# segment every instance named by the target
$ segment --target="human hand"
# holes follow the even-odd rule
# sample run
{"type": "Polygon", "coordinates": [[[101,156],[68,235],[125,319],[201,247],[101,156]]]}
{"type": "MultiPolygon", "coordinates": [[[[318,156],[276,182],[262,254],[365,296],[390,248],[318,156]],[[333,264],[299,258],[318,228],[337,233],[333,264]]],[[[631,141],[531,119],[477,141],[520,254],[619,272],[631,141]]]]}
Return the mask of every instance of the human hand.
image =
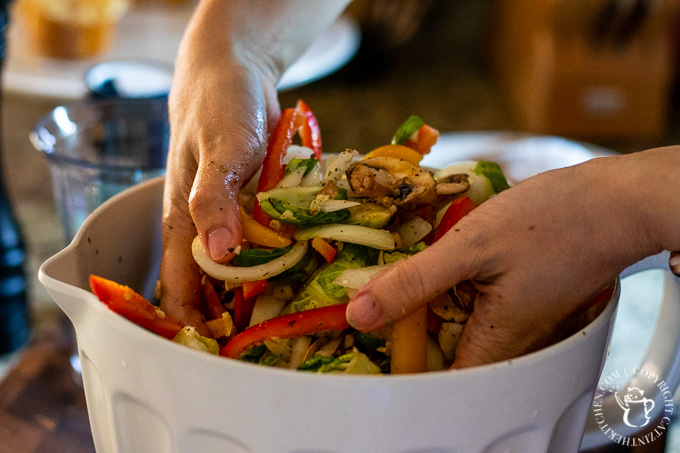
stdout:
{"type": "Polygon", "coordinates": [[[494,362],[518,356],[547,345],[572,313],[583,310],[585,302],[612,281],[626,267],[645,257],[670,247],[671,235],[679,220],[660,222],[666,226],[653,230],[654,206],[668,207],[672,197],[654,195],[670,192],[662,188],[672,182],[673,166],[668,158],[670,150],[596,160],[577,166],[545,173],[529,179],[485,202],[461,220],[435,244],[378,275],[355,295],[348,306],[347,318],[354,327],[368,331],[378,328],[388,320],[398,320],[461,281],[471,280],[479,292],[458,346],[453,368],[461,368],[494,362]],[[653,178],[660,184],[650,183],[649,171],[666,173],[669,178],[653,178]]]}
{"type": "Polygon", "coordinates": [[[197,308],[201,301],[199,271],[191,253],[191,242],[198,233],[205,250],[214,261],[227,262],[233,257],[232,249],[241,243],[241,220],[237,199],[240,188],[260,167],[266,149],[268,132],[273,129],[280,115],[276,85],[282,73],[344,9],[349,0],[337,0],[311,3],[300,0],[283,0],[273,3],[266,0],[207,0],[200,3],[185,34],[179,49],[169,104],[171,134],[164,196],[162,225],[163,249],[160,274],[161,292],[161,308],[204,335],[209,334],[197,308]]]}
{"type": "Polygon", "coordinates": [[[200,302],[199,270],[191,254],[190,245],[197,233],[201,239],[204,247],[214,261],[226,262],[234,255],[229,251],[241,243],[241,224],[237,195],[243,183],[255,173],[261,164],[266,146],[268,126],[278,121],[279,109],[275,88],[276,77],[256,64],[229,55],[205,57],[193,47],[180,55],[169,101],[171,134],[164,199],[163,220],[163,253],[160,276],[161,286],[161,305],[165,311],[206,334],[197,306],[200,302]]]}

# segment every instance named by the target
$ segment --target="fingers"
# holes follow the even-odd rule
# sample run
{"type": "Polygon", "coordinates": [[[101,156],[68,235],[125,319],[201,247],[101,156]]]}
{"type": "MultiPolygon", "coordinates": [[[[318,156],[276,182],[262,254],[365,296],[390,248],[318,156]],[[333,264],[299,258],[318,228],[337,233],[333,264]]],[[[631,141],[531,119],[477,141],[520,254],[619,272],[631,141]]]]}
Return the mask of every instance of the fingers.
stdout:
{"type": "Polygon", "coordinates": [[[476,273],[477,266],[474,259],[467,260],[465,267],[461,267],[462,260],[449,259],[453,255],[464,253],[465,241],[456,242],[456,233],[451,231],[436,243],[415,255],[397,262],[393,266],[377,275],[366,285],[360,289],[350,302],[347,309],[347,319],[353,327],[365,331],[375,330],[388,322],[402,319],[418,307],[428,302],[457,283],[468,278],[476,273]]]}

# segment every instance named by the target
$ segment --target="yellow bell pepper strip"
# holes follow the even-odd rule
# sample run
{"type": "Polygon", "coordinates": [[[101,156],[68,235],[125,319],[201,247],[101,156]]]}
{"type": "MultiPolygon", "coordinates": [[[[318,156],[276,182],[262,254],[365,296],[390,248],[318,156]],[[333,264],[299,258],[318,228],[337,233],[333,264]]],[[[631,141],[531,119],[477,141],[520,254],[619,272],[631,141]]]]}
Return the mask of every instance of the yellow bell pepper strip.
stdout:
{"type": "Polygon", "coordinates": [[[252,243],[266,247],[277,248],[285,247],[291,244],[291,238],[257,222],[252,217],[248,215],[243,207],[240,207],[241,212],[242,234],[243,239],[252,243]]]}
{"type": "Polygon", "coordinates": [[[142,327],[166,338],[171,339],[185,326],[171,315],[165,313],[130,288],[107,279],[92,274],[88,280],[94,294],[113,311],[142,327]]]}
{"type": "Polygon", "coordinates": [[[463,217],[476,208],[475,204],[470,198],[466,196],[454,200],[452,203],[447,209],[437,229],[434,239],[435,243],[440,238],[463,217]]]}
{"type": "Polygon", "coordinates": [[[211,281],[204,275],[201,280],[201,290],[203,299],[209,319],[221,318],[223,314],[226,310],[221,301],[211,281]]]}
{"type": "Polygon", "coordinates": [[[285,339],[314,334],[321,331],[334,330],[346,330],[349,326],[345,314],[347,304],[339,304],[283,315],[252,326],[238,334],[221,349],[220,355],[229,358],[238,358],[249,348],[273,338],[285,339]]]}
{"type": "Polygon", "coordinates": [[[387,157],[401,159],[415,166],[418,166],[423,158],[422,154],[415,150],[406,146],[397,144],[390,144],[377,148],[366,155],[363,159],[367,159],[375,157],[387,157]]]}
{"type": "Polygon", "coordinates": [[[321,237],[313,237],[311,244],[314,249],[322,255],[325,260],[329,263],[333,262],[338,252],[338,250],[321,237]]]}
{"type": "Polygon", "coordinates": [[[244,281],[242,284],[243,296],[245,299],[249,299],[261,293],[266,290],[268,285],[266,279],[261,280],[253,281],[244,281]]]}
{"type": "MultiPolygon", "coordinates": [[[[283,160],[295,134],[299,131],[302,145],[308,147],[314,151],[316,156],[320,161],[322,151],[320,130],[318,122],[306,103],[298,101],[296,107],[287,109],[283,111],[268,145],[257,187],[257,193],[265,192],[274,188],[283,177],[285,173],[285,167],[283,160]]],[[[256,200],[252,218],[261,224],[267,226],[272,219],[261,208],[256,200]]]]}
{"type": "Polygon", "coordinates": [[[392,337],[391,370],[391,374],[419,373],[427,371],[427,343],[428,339],[427,330],[427,305],[423,305],[406,317],[394,323],[392,337]]]}
{"type": "Polygon", "coordinates": [[[425,124],[416,131],[416,133],[407,140],[404,145],[415,150],[423,155],[428,154],[436,143],[439,137],[439,131],[425,124]]]}

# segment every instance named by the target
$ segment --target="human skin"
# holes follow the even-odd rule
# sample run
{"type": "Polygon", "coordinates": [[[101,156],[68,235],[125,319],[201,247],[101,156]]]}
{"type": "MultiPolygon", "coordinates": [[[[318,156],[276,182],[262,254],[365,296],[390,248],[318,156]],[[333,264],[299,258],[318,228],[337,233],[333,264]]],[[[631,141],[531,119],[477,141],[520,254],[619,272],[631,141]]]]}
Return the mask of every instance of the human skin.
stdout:
{"type": "Polygon", "coordinates": [[[200,301],[200,283],[199,270],[191,255],[191,243],[197,233],[213,261],[226,262],[233,256],[229,250],[241,243],[241,223],[236,197],[242,184],[255,173],[261,164],[266,147],[268,133],[277,122],[280,112],[275,86],[281,75],[342,12],[349,0],[276,0],[204,0],[199,3],[180,45],[169,102],[171,134],[164,196],[162,225],[163,249],[160,274],[162,309],[206,335],[207,330],[197,308],[200,301]]]}
{"type": "MultiPolygon", "coordinates": [[[[626,267],[647,256],[666,250],[680,250],[680,194],[676,187],[680,165],[680,148],[674,147],[594,160],[577,166],[540,174],[502,193],[477,208],[434,245],[376,277],[350,301],[347,314],[349,322],[361,330],[373,330],[390,320],[398,320],[460,281],[472,280],[480,292],[459,345],[454,367],[473,366],[514,357],[545,345],[566,319],[626,267]]],[[[280,115],[275,86],[282,72],[343,9],[347,1],[202,0],[181,44],[170,102],[171,141],[163,209],[163,254],[161,266],[161,305],[165,311],[206,333],[197,305],[200,300],[198,269],[191,255],[190,243],[198,233],[205,249],[215,261],[229,261],[230,249],[241,242],[241,230],[236,199],[239,188],[261,165],[268,134],[280,115]]]]}
{"type": "Polygon", "coordinates": [[[621,156],[598,158],[580,165],[539,174],[488,200],[465,217],[431,247],[396,264],[376,277],[359,291],[349,303],[347,314],[350,324],[361,330],[375,330],[390,320],[396,321],[460,281],[471,280],[480,291],[456,352],[455,368],[469,367],[512,358],[544,346],[570,315],[582,309],[587,300],[616,278],[622,270],[643,258],[667,250],[680,250],[680,147],[668,147],[621,156]]]}

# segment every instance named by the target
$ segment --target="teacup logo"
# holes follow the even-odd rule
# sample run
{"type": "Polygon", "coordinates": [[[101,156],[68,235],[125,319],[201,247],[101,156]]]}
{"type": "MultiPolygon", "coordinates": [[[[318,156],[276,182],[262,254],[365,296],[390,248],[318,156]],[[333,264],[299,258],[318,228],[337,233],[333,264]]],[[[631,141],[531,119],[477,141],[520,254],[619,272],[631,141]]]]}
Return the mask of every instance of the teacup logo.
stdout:
{"type": "Polygon", "coordinates": [[[627,387],[627,392],[621,397],[619,392],[615,392],[614,396],[618,404],[624,412],[623,415],[623,421],[627,426],[637,428],[646,426],[649,422],[651,417],[650,414],[654,407],[654,400],[644,397],[644,390],[634,387],[627,387]],[[640,423],[631,422],[631,413],[633,417],[636,413],[644,413],[644,420],[640,423]]]}
{"type": "Polygon", "coordinates": [[[592,418],[601,432],[610,442],[625,446],[640,446],[647,445],[663,436],[667,429],[674,411],[673,391],[663,378],[654,371],[643,367],[634,367],[615,370],[601,377],[593,397],[591,413],[592,418]]]}

